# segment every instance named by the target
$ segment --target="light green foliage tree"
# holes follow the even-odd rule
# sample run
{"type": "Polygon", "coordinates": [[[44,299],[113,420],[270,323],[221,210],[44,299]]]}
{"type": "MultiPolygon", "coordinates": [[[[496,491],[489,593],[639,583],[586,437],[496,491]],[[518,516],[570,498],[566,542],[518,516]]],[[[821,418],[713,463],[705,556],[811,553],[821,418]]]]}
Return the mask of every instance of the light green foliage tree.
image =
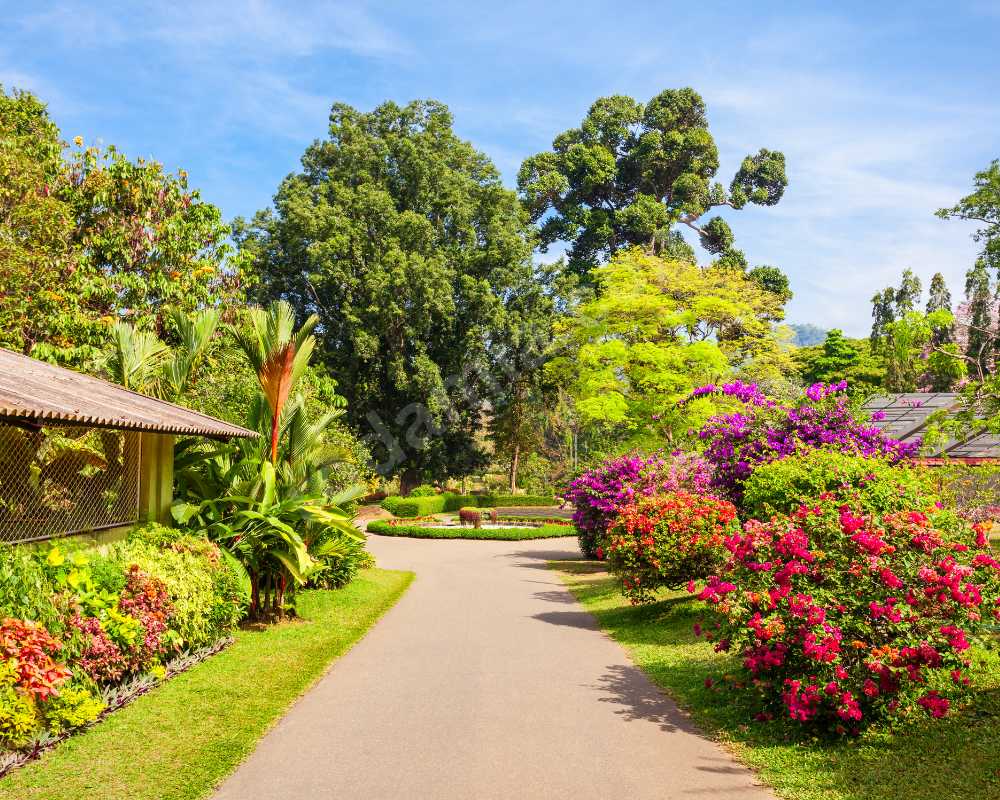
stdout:
{"type": "Polygon", "coordinates": [[[748,368],[777,375],[791,370],[790,356],[776,341],[770,321],[780,303],[777,297],[740,273],[720,266],[705,268],[685,262],[667,261],[635,249],[623,252],[593,272],[598,294],[559,326],[564,351],[548,367],[554,378],[570,387],[582,423],[614,431],[620,446],[656,447],[673,440],[710,413],[711,401],[702,399],[678,407],[677,403],[696,387],[748,368]]]}
{"type": "Polygon", "coordinates": [[[950,343],[936,344],[937,332],[949,328],[955,319],[950,312],[942,309],[928,314],[918,311],[910,311],[887,327],[883,349],[886,362],[886,389],[892,392],[914,392],[921,388],[928,388],[934,391],[947,391],[966,374],[965,363],[955,344],[950,343]]]}
{"type": "Polygon", "coordinates": [[[511,320],[505,302],[533,274],[531,230],[515,194],[503,187],[499,173],[487,157],[453,134],[451,115],[444,104],[428,100],[401,106],[389,102],[366,114],[341,103],[332,107],[328,137],[311,145],[303,157],[303,170],[284,179],[274,199],[274,210],[260,213],[251,226],[237,229],[244,251],[252,256],[261,277],[261,298],[286,298],[295,308],[300,321],[317,313],[317,355],[348,396],[350,423],[372,432],[372,446],[386,476],[400,474],[404,489],[419,484],[425,475],[437,478],[468,474],[484,464],[488,455],[477,439],[489,398],[490,376],[499,366],[490,344],[511,320]]]}
{"type": "Polygon", "coordinates": [[[821,344],[795,349],[793,355],[803,382],[809,384],[818,382],[833,383],[847,379],[848,389],[853,395],[867,396],[875,394],[883,387],[885,376],[884,358],[872,353],[869,340],[846,338],[838,328],[827,332],[824,340],[821,344]]]}
{"type": "Polygon", "coordinates": [[[82,365],[98,356],[111,337],[112,326],[120,320],[162,336],[167,328],[167,310],[173,306],[188,312],[238,295],[243,276],[240,261],[230,259],[229,231],[217,209],[188,186],[186,173],[166,174],[159,163],[129,159],[114,148],[83,147],[83,140],[77,136],[74,149],[67,151],[43,104],[27,94],[0,91],[0,257],[11,270],[0,306],[0,344],[55,361],[82,365]]]}
{"type": "Polygon", "coordinates": [[[526,158],[519,172],[518,187],[533,222],[539,223],[542,249],[558,241],[569,242],[569,268],[582,275],[623,248],[640,245],[669,259],[694,261],[694,256],[673,227],[681,223],[697,233],[702,247],[736,265],[746,266],[742,253],[733,249],[734,234],[722,216],[703,219],[714,208],[742,209],[748,203],[769,206],[779,203],[787,183],[784,154],[764,149],[745,158],[728,188],[713,180],[719,168],[718,149],[709,131],[705,103],[697,92],[686,88],[662,92],[645,104],[623,95],[600,98],[592,105],[580,127],[565,131],[555,138],[551,150],[526,158]]]}
{"type": "Polygon", "coordinates": [[[967,332],[964,354],[969,362],[977,365],[979,372],[986,373],[992,372],[995,345],[994,338],[995,334],[994,323],[995,299],[985,258],[979,258],[966,275],[965,293],[966,297],[963,325],[967,332]]]}

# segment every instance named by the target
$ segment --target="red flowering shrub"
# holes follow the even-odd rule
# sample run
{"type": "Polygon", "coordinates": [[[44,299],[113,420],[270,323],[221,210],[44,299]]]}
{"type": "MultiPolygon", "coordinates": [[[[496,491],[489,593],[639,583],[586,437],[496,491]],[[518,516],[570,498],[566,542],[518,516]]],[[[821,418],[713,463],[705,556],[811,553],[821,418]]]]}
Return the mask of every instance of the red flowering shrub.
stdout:
{"type": "Polygon", "coordinates": [[[61,644],[42,626],[33,622],[7,618],[0,621],[0,659],[13,661],[17,676],[16,686],[41,701],[58,694],[58,687],[71,677],[70,670],[55,661],[53,656],[61,650],[61,644]]]}
{"type": "Polygon", "coordinates": [[[703,578],[718,570],[726,553],[723,547],[724,538],[739,531],[735,507],[727,501],[681,491],[641,499],[624,507],[616,520],[601,540],[602,556],[607,558],[609,569],[621,578],[623,593],[635,602],[652,600],[656,590],[662,587],[676,587],[694,579],[703,578]]]}
{"type": "Polygon", "coordinates": [[[736,684],[758,690],[765,703],[760,719],[783,715],[795,721],[845,734],[882,717],[912,713],[922,708],[936,718],[947,714],[950,700],[969,683],[967,650],[986,619],[1000,616],[1000,563],[990,553],[982,527],[969,527],[952,513],[931,509],[890,514],[880,518],[862,514],[850,503],[827,493],[788,517],[777,517],[767,524],[752,520],[724,543],[731,556],[722,571],[708,580],[699,597],[713,606],[718,624],[708,634],[720,651],[737,651],[752,680],[736,684]]]}
{"type": "Polygon", "coordinates": [[[128,670],[128,660],[122,651],[103,628],[99,619],[95,617],[84,617],[77,613],[69,619],[69,625],[80,634],[82,641],[79,652],[74,663],[97,683],[110,684],[119,681],[128,670]]]}

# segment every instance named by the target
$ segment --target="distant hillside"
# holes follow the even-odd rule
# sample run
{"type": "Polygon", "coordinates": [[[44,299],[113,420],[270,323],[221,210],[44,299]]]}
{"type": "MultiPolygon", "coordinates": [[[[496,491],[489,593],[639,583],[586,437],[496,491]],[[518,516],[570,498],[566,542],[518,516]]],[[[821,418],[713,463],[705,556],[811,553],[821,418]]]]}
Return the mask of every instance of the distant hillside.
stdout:
{"type": "Polygon", "coordinates": [[[799,347],[805,347],[822,343],[824,341],[827,331],[820,327],[810,323],[803,324],[789,324],[795,335],[792,340],[792,344],[799,347]]]}

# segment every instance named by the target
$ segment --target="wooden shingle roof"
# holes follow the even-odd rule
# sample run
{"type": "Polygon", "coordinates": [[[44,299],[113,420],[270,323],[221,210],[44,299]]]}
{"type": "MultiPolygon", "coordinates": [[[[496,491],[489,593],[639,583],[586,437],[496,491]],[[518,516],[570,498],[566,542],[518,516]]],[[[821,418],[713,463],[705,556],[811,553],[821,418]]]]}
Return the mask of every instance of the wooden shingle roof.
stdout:
{"type": "Polygon", "coordinates": [[[59,424],[141,431],[166,434],[198,435],[219,439],[259,436],[253,431],[168,402],[136,393],[104,380],[43,362],[24,355],[0,348],[0,421],[15,424],[59,424]]]}

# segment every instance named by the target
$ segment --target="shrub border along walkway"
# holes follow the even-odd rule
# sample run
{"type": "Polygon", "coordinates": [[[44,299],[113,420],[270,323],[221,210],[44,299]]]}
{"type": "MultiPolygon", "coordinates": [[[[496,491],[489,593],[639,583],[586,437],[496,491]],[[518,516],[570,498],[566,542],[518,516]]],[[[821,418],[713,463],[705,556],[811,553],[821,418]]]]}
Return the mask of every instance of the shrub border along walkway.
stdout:
{"type": "Polygon", "coordinates": [[[786,737],[779,723],[755,723],[745,697],[735,696],[717,685],[706,685],[706,677],[739,670],[736,658],[714,652],[711,644],[694,636],[692,628],[704,607],[685,592],[665,593],[662,601],[645,606],[633,606],[621,595],[618,584],[595,562],[549,562],[584,607],[596,618],[601,628],[628,651],[630,659],[692,716],[693,721],[724,744],[782,796],[796,800],[877,800],[1000,797],[1000,773],[996,755],[1000,729],[1000,657],[975,647],[968,653],[982,665],[974,671],[975,706],[938,721],[921,720],[893,729],[870,730],[857,739],[824,742],[786,737]]]}
{"type": "Polygon", "coordinates": [[[498,540],[511,541],[577,536],[575,526],[564,524],[548,524],[531,527],[486,528],[476,529],[470,526],[458,526],[439,527],[405,524],[393,524],[384,520],[375,520],[368,523],[366,530],[372,534],[413,538],[440,539],[498,540]]]}
{"type": "Polygon", "coordinates": [[[223,652],[168,681],[94,727],[71,738],[51,752],[0,780],[0,800],[122,800],[191,800],[207,796],[254,748],[258,740],[292,703],[324,673],[331,662],[349,649],[401,597],[413,578],[413,573],[375,569],[364,571],[344,589],[301,592],[298,603],[302,619],[258,630],[239,630],[235,643],[223,652]]]}

